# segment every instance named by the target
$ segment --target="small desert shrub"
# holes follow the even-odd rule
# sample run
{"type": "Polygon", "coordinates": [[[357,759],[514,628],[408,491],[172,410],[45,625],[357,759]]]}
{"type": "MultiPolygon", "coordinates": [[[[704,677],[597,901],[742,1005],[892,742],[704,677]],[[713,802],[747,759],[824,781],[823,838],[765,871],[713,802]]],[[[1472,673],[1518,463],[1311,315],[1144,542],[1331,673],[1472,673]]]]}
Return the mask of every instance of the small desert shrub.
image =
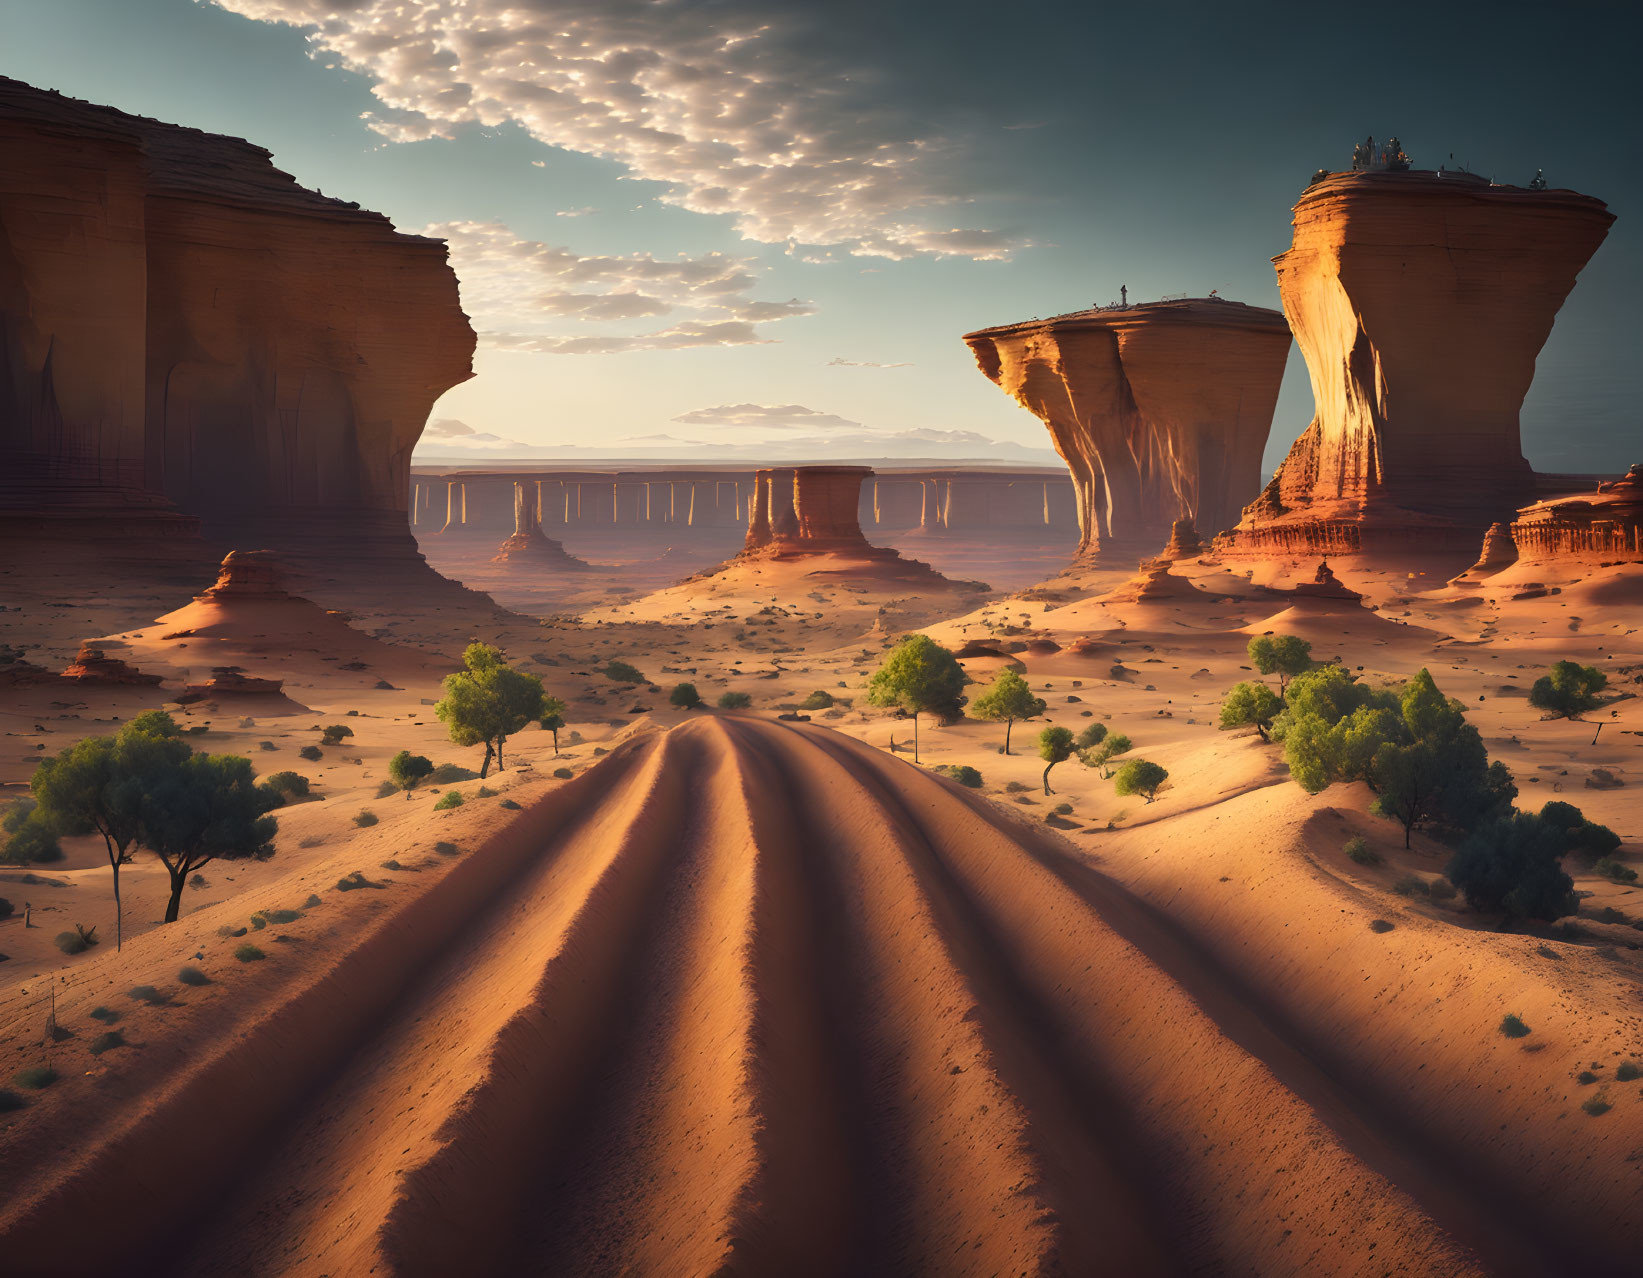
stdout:
{"type": "Polygon", "coordinates": [[[195,873],[188,879],[188,885],[196,889],[203,889],[208,886],[208,882],[203,874],[195,873]]]}
{"type": "Polygon", "coordinates": [[[322,904],[321,898],[316,894],[310,894],[304,904],[304,908],[312,909],[322,904]]]}
{"type": "Polygon", "coordinates": [[[31,1090],[42,1090],[57,1080],[59,1076],[55,1070],[49,1066],[39,1066],[21,1070],[15,1077],[15,1082],[21,1087],[31,1090]]]}
{"type": "Polygon", "coordinates": [[[80,933],[73,931],[65,931],[58,934],[55,938],[55,944],[64,955],[76,955],[84,952],[90,947],[87,941],[80,933]]]}
{"type": "Polygon", "coordinates": [[[1383,857],[1368,846],[1366,839],[1360,836],[1354,836],[1347,841],[1343,848],[1346,855],[1353,863],[1365,866],[1373,866],[1382,863],[1383,857]]]}
{"type": "Polygon", "coordinates": [[[1590,1116],[1594,1117],[1599,1116],[1609,1111],[1613,1107],[1604,1094],[1600,1093],[1594,1096],[1590,1097],[1581,1104],[1581,1109],[1590,1116]]]}
{"type": "Polygon", "coordinates": [[[1602,857],[1593,866],[1593,872],[1617,882],[1635,882],[1638,878],[1638,872],[1611,857],[1602,857]]]}
{"type": "Polygon", "coordinates": [[[476,791],[474,797],[479,798],[485,798],[494,797],[500,792],[482,784],[476,791]]]}
{"type": "Polygon", "coordinates": [[[381,868],[393,871],[397,871],[403,868],[402,864],[396,859],[389,859],[379,863],[381,868]]]}
{"type": "Polygon", "coordinates": [[[1441,877],[1432,881],[1428,886],[1428,894],[1433,901],[1446,901],[1454,899],[1457,894],[1456,886],[1446,878],[1441,877]]]}
{"type": "Polygon", "coordinates": [[[670,704],[675,707],[688,710],[697,708],[702,705],[702,700],[698,690],[694,684],[689,682],[684,682],[675,686],[670,693],[670,704]]]}
{"type": "Polygon", "coordinates": [[[231,938],[236,938],[246,935],[248,929],[242,926],[237,928],[230,925],[224,925],[218,928],[217,933],[218,937],[231,938]]]}
{"type": "Polygon", "coordinates": [[[0,1113],[13,1111],[23,1108],[27,1103],[23,1097],[12,1091],[0,1089],[0,1113]]]}
{"type": "Polygon", "coordinates": [[[299,848],[304,849],[309,849],[323,845],[325,841],[323,836],[312,835],[301,838],[298,843],[299,848]]]}
{"type": "Polygon", "coordinates": [[[1383,934],[1394,930],[1395,925],[1388,921],[1383,919],[1375,919],[1369,924],[1370,930],[1378,934],[1383,934]]]}
{"type": "Polygon", "coordinates": [[[1024,793],[1030,790],[1032,787],[1017,781],[1011,781],[1006,784],[1005,789],[1006,793],[1015,794],[1024,793]]]}
{"type": "Polygon", "coordinates": [[[1405,874],[1393,885],[1393,891],[1400,896],[1411,897],[1423,897],[1428,896],[1430,890],[1426,882],[1417,875],[1413,874],[1405,874]]]}
{"type": "Polygon", "coordinates": [[[275,742],[265,740],[258,743],[260,751],[269,752],[273,752],[277,750],[275,742]]]}
{"type": "Polygon", "coordinates": [[[146,1003],[151,1006],[162,1006],[170,1001],[169,996],[165,995],[152,985],[141,985],[128,990],[128,996],[134,1000],[146,1003]]]}
{"type": "Polygon", "coordinates": [[[521,810],[521,805],[512,799],[504,798],[498,806],[504,809],[511,810],[521,810]]]}
{"type": "Polygon", "coordinates": [[[281,805],[310,796],[311,784],[308,778],[293,771],[282,771],[272,774],[259,783],[259,788],[265,792],[278,797],[281,805]]]}
{"type": "Polygon", "coordinates": [[[193,966],[184,966],[179,970],[177,978],[180,983],[190,986],[203,986],[211,983],[210,978],[193,966]]]}
{"type": "Polygon", "coordinates": [[[330,746],[339,745],[345,739],[354,735],[352,729],[345,725],[328,725],[322,731],[321,740],[322,744],[330,746]]]}
{"type": "Polygon", "coordinates": [[[1643,1068],[1635,1062],[1627,1060],[1619,1065],[1616,1072],[1617,1081],[1625,1082],[1634,1080],[1643,1076],[1643,1068]]]}
{"type": "Polygon", "coordinates": [[[971,765],[938,765],[933,771],[947,776],[957,783],[968,788],[980,788],[984,782],[981,773],[971,765]]]}
{"type": "Polygon", "coordinates": [[[12,902],[6,898],[0,897],[0,919],[8,918],[15,912],[15,908],[12,902]]]}
{"type": "Polygon", "coordinates": [[[438,765],[428,776],[428,781],[435,785],[447,785],[477,778],[477,773],[460,765],[447,763],[438,765]]]}
{"type": "Polygon", "coordinates": [[[361,871],[355,871],[350,874],[338,880],[335,886],[340,891],[349,891],[370,888],[377,886],[367,879],[361,871]]]}
{"type": "Polygon", "coordinates": [[[1515,1014],[1508,1014],[1502,1018],[1499,1028],[1500,1032],[1508,1038],[1521,1038],[1529,1035],[1532,1031],[1521,1018],[1515,1014]]]}
{"type": "Polygon", "coordinates": [[[1063,802],[1056,805],[1053,810],[1055,814],[1062,816],[1070,816],[1074,811],[1072,803],[1063,802]]]}
{"type": "Polygon", "coordinates": [[[300,758],[311,761],[317,761],[323,758],[322,752],[317,746],[309,745],[305,745],[299,749],[298,753],[300,758]]]}
{"type": "Polygon", "coordinates": [[[234,957],[241,963],[259,961],[265,959],[265,953],[258,947],[248,942],[240,944],[234,951],[234,957]]]}
{"type": "Polygon", "coordinates": [[[1598,922],[1622,924],[1629,922],[1628,915],[1613,907],[1604,907],[1596,916],[1598,922]]]}
{"type": "Polygon", "coordinates": [[[608,678],[615,682],[634,685],[648,683],[647,677],[630,664],[617,660],[613,660],[606,665],[601,672],[608,678]]]}
{"type": "Polygon", "coordinates": [[[459,849],[456,844],[448,841],[437,841],[434,846],[435,852],[441,855],[450,856],[454,856],[459,854],[459,849]]]}
{"type": "Polygon", "coordinates": [[[561,767],[554,770],[552,774],[556,779],[569,779],[573,777],[575,773],[569,768],[565,767],[561,767]]]}
{"type": "Polygon", "coordinates": [[[719,708],[731,710],[751,708],[752,703],[752,696],[746,692],[732,691],[727,691],[718,698],[717,704],[719,708]]]}
{"type": "Polygon", "coordinates": [[[401,788],[410,789],[434,772],[434,765],[426,756],[414,755],[408,750],[401,750],[391,758],[388,765],[389,775],[393,783],[401,788]]]}
{"type": "Polygon", "coordinates": [[[300,911],[289,909],[261,910],[256,917],[261,917],[267,924],[287,924],[302,918],[300,911]]]}
{"type": "Polygon", "coordinates": [[[824,690],[816,690],[809,694],[797,707],[801,710],[818,710],[833,707],[835,700],[832,694],[824,690]]]}
{"type": "Polygon", "coordinates": [[[448,810],[461,806],[464,802],[462,794],[458,791],[448,791],[434,805],[434,810],[448,810]]]}
{"type": "Polygon", "coordinates": [[[390,780],[384,780],[379,785],[375,795],[376,798],[381,799],[391,797],[400,791],[400,787],[390,780]]]}
{"type": "Polygon", "coordinates": [[[1584,1086],[1594,1084],[1598,1081],[1598,1076],[1589,1070],[1582,1070],[1576,1077],[1577,1084],[1584,1086]]]}
{"type": "Polygon", "coordinates": [[[89,1049],[94,1056],[99,1056],[110,1049],[126,1046],[122,1030],[109,1030],[96,1036],[89,1044],[89,1049]]]}
{"type": "Polygon", "coordinates": [[[120,1013],[105,1006],[99,1005],[90,1011],[89,1016],[93,1019],[106,1024],[112,1024],[120,1019],[120,1013]]]}
{"type": "Polygon", "coordinates": [[[353,819],[355,826],[363,828],[373,826],[378,823],[379,819],[374,813],[366,809],[360,811],[353,819]]]}
{"type": "Polygon", "coordinates": [[[252,916],[250,923],[251,929],[256,930],[263,930],[268,925],[266,920],[260,913],[252,916]]]}

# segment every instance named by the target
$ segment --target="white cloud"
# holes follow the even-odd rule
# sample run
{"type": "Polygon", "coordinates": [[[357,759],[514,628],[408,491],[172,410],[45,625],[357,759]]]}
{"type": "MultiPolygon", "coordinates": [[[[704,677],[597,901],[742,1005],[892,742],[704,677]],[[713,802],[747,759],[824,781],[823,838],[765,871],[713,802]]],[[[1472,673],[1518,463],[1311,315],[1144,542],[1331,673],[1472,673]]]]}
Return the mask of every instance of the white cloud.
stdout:
{"type": "Polygon", "coordinates": [[[798,404],[774,405],[743,403],[695,410],[674,418],[675,422],[688,425],[739,428],[823,430],[833,428],[857,428],[860,423],[831,414],[823,413],[798,404]]]}
{"type": "Polygon", "coordinates": [[[952,148],[894,102],[886,79],[824,58],[805,36],[801,18],[763,0],[722,0],[713,4],[637,0],[211,0],[220,7],[256,20],[306,28],[313,51],[369,78],[381,106],[366,116],[370,127],[393,142],[448,138],[462,125],[517,123],[546,144],[619,162],[635,177],[664,183],[666,202],[697,212],[730,215],[739,234],[759,242],[840,245],[851,253],[897,258],[925,255],[1004,259],[1023,242],[995,230],[932,226],[933,210],[964,202],[969,193],[955,182],[952,148]]]}
{"type": "Polygon", "coordinates": [[[853,367],[883,369],[903,368],[913,366],[911,362],[902,362],[884,363],[873,361],[855,361],[840,357],[836,357],[826,363],[825,367],[853,367]]]}
{"type": "Polygon", "coordinates": [[[805,300],[761,301],[748,296],[756,281],[753,260],[714,252],[666,259],[643,253],[583,257],[567,248],[521,238],[497,222],[458,222],[429,225],[421,233],[446,239],[462,291],[463,306],[473,315],[486,345],[495,349],[560,354],[610,354],[636,350],[758,344],[772,341],[756,325],[812,314],[815,306],[805,300]],[[615,324],[666,316],[671,323],[653,331],[565,332],[564,323],[615,324]]]}
{"type": "MultiPolygon", "coordinates": [[[[597,214],[602,210],[592,207],[580,207],[571,209],[557,211],[556,216],[562,218],[577,218],[597,214]]],[[[542,165],[542,161],[533,161],[533,164],[542,165]]]]}

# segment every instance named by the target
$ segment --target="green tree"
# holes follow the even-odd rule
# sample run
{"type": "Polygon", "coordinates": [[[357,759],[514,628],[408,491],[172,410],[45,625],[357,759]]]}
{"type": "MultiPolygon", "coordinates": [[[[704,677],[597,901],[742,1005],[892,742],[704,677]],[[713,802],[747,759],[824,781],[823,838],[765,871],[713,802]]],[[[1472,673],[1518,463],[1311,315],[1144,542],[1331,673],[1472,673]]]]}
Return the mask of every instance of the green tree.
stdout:
{"type": "Polygon", "coordinates": [[[1102,723],[1096,722],[1088,725],[1079,733],[1075,743],[1075,749],[1082,751],[1095,748],[1105,741],[1109,731],[1106,725],[1102,723]]]}
{"type": "Polygon", "coordinates": [[[1103,733],[1093,746],[1082,749],[1078,757],[1085,766],[1098,769],[1104,779],[1111,778],[1114,767],[1113,760],[1132,749],[1132,743],[1125,733],[1103,733]]]}
{"type": "Polygon", "coordinates": [[[892,650],[870,680],[867,695],[869,703],[876,706],[896,706],[913,716],[915,742],[915,763],[919,762],[919,714],[930,713],[949,719],[959,715],[963,704],[962,690],[967,679],[954,654],[924,635],[916,634],[905,639],[892,650]]]}
{"type": "Polygon", "coordinates": [[[344,739],[352,737],[354,734],[352,729],[346,725],[329,725],[323,728],[321,745],[333,746],[341,744],[344,739]]]}
{"type": "Polygon", "coordinates": [[[1565,830],[1537,815],[1515,812],[1495,817],[1467,838],[1446,867],[1445,876],[1462,892],[1469,906],[1481,912],[1502,913],[1508,922],[1521,919],[1552,921],[1577,910],[1572,880],[1562,869],[1561,860],[1565,847],[1565,830]]]}
{"type": "Polygon", "coordinates": [[[412,754],[408,749],[402,749],[391,758],[388,764],[389,778],[402,790],[412,789],[420,782],[430,776],[434,769],[432,761],[428,757],[412,754]]]}
{"type": "Polygon", "coordinates": [[[1595,667],[1585,666],[1563,659],[1553,665],[1548,674],[1536,680],[1530,691],[1529,701],[1532,706],[1549,712],[1550,716],[1578,719],[1599,704],[1597,694],[1607,686],[1607,675],[1595,667]]]}
{"type": "Polygon", "coordinates": [[[1116,792],[1122,796],[1141,794],[1147,803],[1153,802],[1158,789],[1170,775],[1162,766],[1143,759],[1134,759],[1126,762],[1117,772],[1114,778],[1116,792]]]}
{"type": "Polygon", "coordinates": [[[1024,678],[1013,670],[1006,668],[999,671],[990,687],[970,703],[967,713],[978,720],[1007,723],[1003,754],[1010,754],[1010,739],[1013,723],[1018,719],[1029,719],[1045,713],[1046,701],[1035,696],[1024,678]]]}
{"type": "Polygon", "coordinates": [[[702,706],[702,700],[694,683],[684,682],[675,686],[670,693],[670,704],[676,707],[689,710],[702,706]]]}
{"type": "Polygon", "coordinates": [[[1252,637],[1246,650],[1252,663],[1262,675],[1278,675],[1280,699],[1285,695],[1288,683],[1294,677],[1312,668],[1310,643],[1296,636],[1286,635],[1252,637]]]}
{"type": "Polygon", "coordinates": [[[1385,740],[1403,738],[1398,697],[1389,690],[1372,688],[1360,682],[1338,664],[1319,666],[1296,677],[1289,687],[1284,709],[1274,720],[1270,736],[1284,743],[1287,763],[1295,780],[1311,793],[1317,793],[1335,781],[1365,780],[1376,749],[1385,740]]]}
{"type": "Polygon", "coordinates": [[[447,724],[452,741],[459,746],[484,745],[486,751],[479,776],[484,779],[493,760],[502,771],[505,740],[529,723],[542,719],[544,693],[540,678],[508,667],[498,649],[475,641],[464,652],[464,670],[446,676],[443,682],[445,697],[435,706],[438,717],[447,724]]]}
{"type": "Polygon", "coordinates": [[[56,832],[38,812],[35,799],[25,795],[9,806],[0,822],[0,863],[15,865],[59,861],[63,856],[56,832]]]}
{"type": "Polygon", "coordinates": [[[1579,808],[1562,801],[1548,801],[1539,812],[1540,818],[1551,823],[1564,832],[1566,850],[1593,860],[1609,855],[1621,845],[1621,838],[1610,828],[1587,820],[1579,808]]]}
{"type": "Polygon", "coordinates": [[[555,757],[559,756],[560,751],[558,733],[566,724],[565,715],[566,705],[559,697],[544,695],[542,703],[542,712],[539,725],[552,734],[555,757]]]}
{"type": "Polygon", "coordinates": [[[120,868],[130,861],[143,833],[142,817],[148,794],[192,753],[169,716],[160,711],[138,716],[114,735],[84,738],[53,758],[43,760],[30,784],[40,818],[64,834],[95,831],[103,837],[111,872],[116,914],[117,949],[123,945],[123,909],[120,890],[120,868]]]}
{"type": "Polygon", "coordinates": [[[1050,726],[1043,729],[1038,740],[1039,756],[1047,762],[1043,774],[1043,789],[1046,796],[1052,794],[1049,782],[1050,771],[1054,766],[1070,757],[1073,752],[1075,741],[1074,734],[1066,727],[1050,726]]]}
{"type": "Polygon", "coordinates": [[[1224,729],[1253,725],[1263,741],[1269,741],[1272,723],[1283,706],[1279,698],[1265,683],[1246,681],[1237,684],[1227,693],[1220,711],[1220,726],[1224,729]]]}
{"type": "Polygon", "coordinates": [[[277,819],[268,815],[277,798],[257,786],[250,760],[238,756],[197,753],[164,770],[146,790],[141,805],[141,843],[156,855],[169,872],[171,890],[164,919],[169,924],[178,918],[181,896],[189,876],[213,860],[268,859],[274,852],[272,840],[277,830],[277,819]]]}

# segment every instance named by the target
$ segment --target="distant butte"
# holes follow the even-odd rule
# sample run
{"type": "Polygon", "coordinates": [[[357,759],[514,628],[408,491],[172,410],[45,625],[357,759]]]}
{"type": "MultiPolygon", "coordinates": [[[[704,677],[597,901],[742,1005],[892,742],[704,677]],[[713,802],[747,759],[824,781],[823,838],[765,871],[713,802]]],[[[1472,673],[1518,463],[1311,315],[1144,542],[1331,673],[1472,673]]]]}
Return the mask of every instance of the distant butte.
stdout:
{"type": "Polygon", "coordinates": [[[1169,539],[1175,520],[1190,519],[1200,531],[1213,534],[1233,525],[1243,502],[1260,484],[1260,466],[1290,346],[1290,329],[1280,313],[1214,297],[1109,307],[980,330],[964,335],[982,373],[1046,423],[1056,448],[1069,465],[1077,495],[1081,554],[1092,554],[1114,543],[1153,550],[1169,539]]]}
{"type": "Polygon", "coordinates": [[[474,342],[441,241],[398,233],[386,217],[302,187],[251,143],[122,113],[0,77],[0,370],[0,535],[158,543],[203,534],[219,543],[264,545],[322,562],[419,560],[406,527],[411,452],[436,397],[470,376],[474,342]]]}
{"type": "Polygon", "coordinates": [[[1274,260],[1283,304],[1310,373],[1317,413],[1267,487],[1217,549],[1250,553],[1346,554],[1383,548],[1411,551],[1475,546],[1485,529],[1536,495],[1537,479],[1522,454],[1518,414],[1555,316],[1614,219],[1601,201],[1570,191],[1497,186],[1466,172],[1358,171],[1320,176],[1294,207],[1292,247],[1274,260]]]}
{"type": "Polygon", "coordinates": [[[1636,464],[1620,480],[1599,484],[1595,492],[1544,501],[1523,508],[1510,526],[1510,538],[1523,560],[1569,560],[1595,563],[1643,562],[1643,464],[1636,464]]]}

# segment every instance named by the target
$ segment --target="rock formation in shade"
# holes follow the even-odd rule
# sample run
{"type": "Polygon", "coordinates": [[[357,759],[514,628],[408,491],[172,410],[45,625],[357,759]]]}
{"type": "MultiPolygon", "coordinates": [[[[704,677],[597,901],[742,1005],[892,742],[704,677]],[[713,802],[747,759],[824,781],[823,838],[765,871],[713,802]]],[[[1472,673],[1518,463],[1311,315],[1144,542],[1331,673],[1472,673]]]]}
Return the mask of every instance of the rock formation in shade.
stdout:
{"type": "Polygon", "coordinates": [[[1596,492],[1539,502],[1520,510],[1509,532],[1520,556],[1526,560],[1565,560],[1590,563],[1643,562],[1643,464],[1636,464],[1621,479],[1599,485],[1596,492]]]}
{"type": "Polygon", "coordinates": [[[1191,519],[1178,519],[1173,524],[1169,542],[1158,559],[1168,561],[1197,557],[1205,553],[1206,547],[1191,519]]]}
{"type": "Polygon", "coordinates": [[[1326,561],[1320,561],[1312,581],[1299,583],[1291,587],[1263,587],[1264,592],[1293,600],[1322,600],[1356,604],[1363,599],[1363,594],[1352,590],[1342,583],[1326,561]]]}
{"type": "Polygon", "coordinates": [[[397,233],[385,217],[303,188],[250,143],[120,113],[0,78],[0,531],[123,538],[190,535],[202,521],[208,537],[280,547],[326,559],[415,555],[406,525],[411,452],[437,395],[470,376],[474,342],[441,241],[397,233]]]}
{"type": "Polygon", "coordinates": [[[1141,563],[1137,575],[1110,591],[1095,598],[1098,603],[1177,603],[1191,601],[1208,601],[1213,597],[1197,588],[1189,581],[1172,573],[1170,561],[1165,560],[1152,560],[1141,563]]]}
{"type": "Polygon", "coordinates": [[[1501,521],[1491,524],[1483,539],[1482,548],[1478,560],[1462,573],[1451,579],[1448,585],[1472,588],[1484,579],[1509,567],[1518,560],[1518,552],[1509,526],[1501,521]]]}
{"type": "Polygon", "coordinates": [[[983,373],[1047,424],[1056,449],[1067,462],[1076,490],[1082,553],[1092,553],[1116,541],[1132,546],[1158,546],[1168,537],[1174,520],[1190,517],[1201,531],[1217,532],[1235,523],[1240,507],[1259,489],[1261,461],[1291,341],[1285,318],[1274,311],[1211,298],[1104,308],[971,332],[964,337],[983,373]]]}
{"type": "Polygon", "coordinates": [[[73,662],[61,672],[61,678],[92,686],[155,686],[163,680],[161,675],[144,673],[121,659],[108,657],[103,649],[90,642],[84,642],[81,646],[73,662]]]}
{"type": "Polygon", "coordinates": [[[187,704],[204,699],[226,695],[245,695],[272,696],[282,694],[283,680],[246,675],[242,666],[218,666],[212,668],[212,676],[203,682],[186,684],[182,693],[177,699],[178,704],[187,704]]]}
{"type": "Polygon", "coordinates": [[[502,543],[492,561],[499,563],[514,563],[525,562],[574,570],[586,570],[590,565],[567,552],[561,543],[543,534],[538,504],[539,494],[528,489],[524,483],[514,483],[514,506],[515,532],[502,543]]]}
{"type": "Polygon", "coordinates": [[[1498,186],[1465,173],[1372,171],[1330,174],[1314,182],[1295,205],[1293,246],[1275,260],[1283,305],[1310,373],[1317,413],[1261,496],[1248,509],[1224,548],[1255,553],[1349,553],[1381,547],[1412,549],[1465,546],[1532,496],[1534,479],[1520,447],[1519,412],[1552,321],[1613,220],[1601,201],[1569,191],[1498,186]]]}

